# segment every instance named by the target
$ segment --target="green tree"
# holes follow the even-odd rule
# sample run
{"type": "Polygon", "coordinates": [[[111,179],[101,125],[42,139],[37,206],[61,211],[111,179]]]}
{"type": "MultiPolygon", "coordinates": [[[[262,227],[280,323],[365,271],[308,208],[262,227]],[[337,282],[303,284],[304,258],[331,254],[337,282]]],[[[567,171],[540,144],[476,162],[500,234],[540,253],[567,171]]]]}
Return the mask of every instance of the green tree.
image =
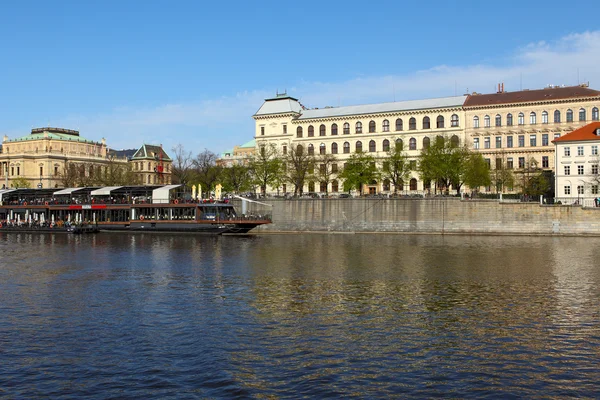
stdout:
{"type": "Polygon", "coordinates": [[[343,170],[338,176],[344,180],[344,190],[350,190],[354,188],[358,190],[361,195],[362,195],[363,184],[367,184],[378,179],[380,175],[373,157],[362,152],[357,152],[350,157],[345,164],[343,170]]]}
{"type": "Polygon", "coordinates": [[[304,185],[306,181],[310,176],[310,171],[314,171],[315,159],[313,155],[309,155],[302,145],[299,145],[295,148],[289,149],[283,158],[284,165],[283,166],[283,173],[286,180],[294,185],[294,195],[302,196],[304,185]]]}
{"type": "MultiPolygon", "coordinates": [[[[115,157],[109,156],[105,165],[96,167],[93,174],[95,177],[95,184],[106,186],[116,186],[137,185],[141,184],[141,180],[138,174],[133,171],[131,163],[127,163],[120,161],[115,157]]],[[[85,181],[85,166],[79,168],[79,177],[76,183],[80,184],[85,181]]]]}
{"type": "Polygon", "coordinates": [[[382,176],[384,179],[388,179],[394,184],[394,193],[396,194],[400,185],[409,178],[411,170],[410,160],[409,160],[400,143],[396,143],[387,153],[387,156],[384,160],[382,172],[382,176]]]}
{"type": "MultiPolygon", "coordinates": [[[[204,151],[198,154],[192,162],[193,168],[193,180],[201,184],[201,190],[209,192],[213,190],[220,179],[221,167],[216,165],[217,155],[206,149],[204,151]]],[[[199,193],[199,197],[203,194],[199,193]]]]}
{"type": "Polygon", "coordinates": [[[495,168],[490,172],[491,178],[491,182],[496,189],[496,193],[504,193],[505,189],[509,189],[513,188],[515,184],[515,179],[513,171],[506,163],[505,157],[502,153],[502,155],[497,155],[495,168]]]}
{"type": "Polygon", "coordinates": [[[221,169],[221,178],[224,190],[230,192],[238,194],[242,192],[250,190],[252,186],[251,183],[251,177],[249,168],[244,165],[235,164],[221,169]]]}
{"type": "Polygon", "coordinates": [[[542,169],[538,168],[538,164],[536,160],[531,157],[527,162],[524,169],[521,171],[520,184],[523,194],[530,196],[538,196],[546,194],[551,188],[550,182],[542,169]]]}
{"type": "Polygon", "coordinates": [[[464,177],[465,169],[470,153],[466,147],[457,145],[458,143],[448,138],[438,137],[430,146],[423,149],[421,155],[419,166],[420,175],[422,180],[436,183],[436,191],[439,187],[448,194],[451,184],[458,193],[464,181],[464,177]]]}
{"type": "Polygon", "coordinates": [[[19,178],[12,179],[12,186],[15,188],[31,188],[31,183],[26,178],[22,177],[17,177],[19,178]]]}
{"type": "Polygon", "coordinates": [[[316,170],[316,180],[324,185],[326,189],[326,194],[328,194],[328,189],[329,184],[334,178],[337,174],[337,172],[334,172],[333,165],[336,164],[337,160],[336,156],[332,154],[322,154],[317,156],[315,162],[315,167],[319,169],[316,170]]]}
{"type": "Polygon", "coordinates": [[[490,167],[481,154],[470,152],[464,163],[463,182],[468,185],[472,190],[482,186],[489,186],[491,182],[490,175],[490,167]]]}
{"type": "Polygon", "coordinates": [[[283,179],[283,162],[275,145],[273,144],[261,144],[256,152],[249,160],[249,166],[251,173],[252,183],[260,188],[262,194],[265,195],[268,186],[273,186],[278,187],[283,179]]]}

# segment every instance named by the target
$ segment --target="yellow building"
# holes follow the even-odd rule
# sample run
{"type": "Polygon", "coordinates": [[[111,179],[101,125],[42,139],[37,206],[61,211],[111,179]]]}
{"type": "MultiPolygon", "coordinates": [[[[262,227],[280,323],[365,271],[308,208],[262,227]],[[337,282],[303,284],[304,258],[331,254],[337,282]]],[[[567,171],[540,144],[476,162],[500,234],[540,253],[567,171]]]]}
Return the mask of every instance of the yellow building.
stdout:
{"type": "Polygon", "coordinates": [[[233,165],[247,165],[250,159],[255,153],[256,147],[256,143],[254,139],[244,144],[239,146],[234,146],[233,150],[228,150],[222,153],[216,161],[216,164],[220,166],[229,167],[233,165]]]}
{"type": "Polygon", "coordinates": [[[25,180],[33,187],[39,187],[48,188],[61,186],[60,175],[64,172],[67,162],[89,165],[102,165],[106,163],[107,155],[107,147],[104,138],[99,142],[83,138],[78,131],[59,128],[34,128],[29,135],[13,139],[4,138],[0,155],[0,177],[4,186],[8,188],[14,187],[13,182],[25,180]]]}
{"type": "MultiPolygon", "coordinates": [[[[255,138],[257,147],[274,144],[281,153],[285,154],[292,147],[302,146],[310,154],[334,154],[339,162],[332,166],[332,170],[342,170],[344,161],[357,151],[362,151],[381,159],[395,142],[401,144],[409,157],[416,161],[422,149],[438,136],[448,137],[459,143],[464,142],[464,112],[462,106],[468,96],[458,96],[430,99],[314,109],[307,109],[296,99],[286,94],[279,94],[275,97],[267,99],[253,117],[256,125],[255,138]]],[[[416,192],[426,190],[416,171],[412,175],[398,190],[416,192]]],[[[335,179],[327,186],[314,187],[314,183],[307,183],[305,191],[337,192],[342,190],[342,182],[335,179]]],[[[369,186],[369,192],[374,193],[394,191],[389,182],[383,181],[369,186]]],[[[283,185],[283,192],[288,188],[283,185]]]]}
{"type": "Polygon", "coordinates": [[[487,94],[472,93],[465,102],[464,106],[466,121],[466,136],[471,148],[481,153],[492,169],[513,169],[518,173],[523,170],[534,166],[548,171],[554,171],[555,165],[554,155],[555,151],[552,141],[593,121],[599,121],[600,91],[592,90],[586,85],[567,87],[550,86],[544,89],[507,92],[501,83],[497,93],[487,94]]]}
{"type": "Polygon", "coordinates": [[[130,159],[108,151],[105,139],[98,142],[81,137],[78,131],[60,128],[45,127],[33,129],[29,135],[13,139],[4,137],[0,154],[0,179],[3,187],[12,188],[25,183],[31,187],[49,188],[65,186],[65,181],[74,181],[67,177],[70,169],[76,174],[78,182],[87,181],[91,184],[95,184],[93,177],[111,167],[127,166],[128,162],[135,175],[139,176],[138,183],[171,184],[171,160],[160,146],[143,145],[130,159]]]}

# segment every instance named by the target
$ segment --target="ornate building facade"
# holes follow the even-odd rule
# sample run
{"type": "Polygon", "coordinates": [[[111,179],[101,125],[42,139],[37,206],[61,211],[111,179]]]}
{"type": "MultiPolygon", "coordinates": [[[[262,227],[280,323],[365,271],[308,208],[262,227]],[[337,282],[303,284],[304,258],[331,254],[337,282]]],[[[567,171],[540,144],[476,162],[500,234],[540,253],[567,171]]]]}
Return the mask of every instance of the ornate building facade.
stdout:
{"type": "MultiPolygon", "coordinates": [[[[422,149],[438,136],[447,137],[461,144],[464,139],[464,112],[462,107],[467,97],[463,96],[340,107],[328,107],[320,109],[305,109],[298,100],[285,94],[281,94],[267,100],[253,116],[256,123],[255,139],[257,147],[273,144],[283,155],[290,149],[300,146],[310,154],[318,155],[331,154],[339,161],[332,165],[332,171],[341,171],[344,162],[353,154],[362,150],[380,160],[398,142],[415,164],[422,149]]],[[[337,192],[342,190],[342,182],[334,178],[326,187],[313,182],[308,182],[304,191],[337,192]]],[[[422,191],[426,189],[420,180],[415,168],[410,178],[398,190],[422,191]]],[[[373,183],[368,189],[371,193],[388,192],[393,189],[387,181],[373,183]]]]}
{"type": "Polygon", "coordinates": [[[466,121],[466,137],[471,148],[481,153],[492,169],[513,169],[516,173],[533,167],[548,171],[555,171],[555,150],[552,141],[590,122],[599,120],[600,91],[592,90],[586,85],[567,87],[550,87],[538,90],[525,90],[514,92],[505,92],[503,86],[499,85],[499,92],[491,94],[470,94],[464,105],[466,121]]]}
{"type": "Polygon", "coordinates": [[[26,182],[30,187],[51,188],[64,186],[66,172],[69,165],[74,166],[78,175],[90,177],[111,165],[126,165],[130,162],[133,172],[140,177],[139,182],[169,184],[171,180],[171,160],[161,147],[144,145],[134,154],[134,158],[120,157],[113,152],[109,152],[104,138],[99,142],[87,139],[81,136],[78,131],[60,128],[45,127],[33,129],[30,134],[22,137],[11,139],[4,137],[0,154],[0,179],[2,183],[2,187],[13,188],[26,182]]]}
{"type": "MultiPolygon", "coordinates": [[[[419,178],[416,166],[421,151],[437,136],[450,138],[482,153],[491,169],[500,168],[513,169],[517,172],[533,167],[553,172],[555,163],[553,140],[588,123],[599,119],[600,92],[583,85],[568,87],[549,87],[545,89],[505,92],[502,84],[497,92],[490,94],[477,94],[431,99],[315,109],[306,109],[296,98],[283,94],[267,99],[253,117],[255,121],[255,138],[257,147],[274,144],[281,153],[299,145],[312,154],[334,154],[338,161],[338,170],[342,169],[344,161],[359,150],[382,159],[389,148],[398,141],[414,163],[415,167],[410,178],[399,191],[419,192],[429,189],[419,178]]],[[[305,191],[335,192],[341,189],[342,183],[335,180],[326,187],[305,187],[305,191]]],[[[378,182],[372,189],[377,192],[388,192],[394,189],[386,182],[378,182]]]]}

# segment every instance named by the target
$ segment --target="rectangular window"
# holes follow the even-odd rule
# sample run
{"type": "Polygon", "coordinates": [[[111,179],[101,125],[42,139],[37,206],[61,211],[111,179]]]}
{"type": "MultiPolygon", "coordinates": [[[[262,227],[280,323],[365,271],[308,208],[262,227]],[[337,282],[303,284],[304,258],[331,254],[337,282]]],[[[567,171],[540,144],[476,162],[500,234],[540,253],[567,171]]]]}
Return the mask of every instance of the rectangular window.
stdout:
{"type": "Polygon", "coordinates": [[[513,136],[507,136],[506,140],[507,144],[506,143],[507,148],[512,148],[513,146],[513,136]]]}
{"type": "Polygon", "coordinates": [[[17,176],[21,175],[20,174],[20,168],[21,167],[17,166],[17,176]]]}
{"type": "Polygon", "coordinates": [[[58,166],[55,166],[54,169],[54,175],[58,175],[58,166]]]}
{"type": "Polygon", "coordinates": [[[524,168],[525,166],[525,159],[524,157],[520,157],[518,158],[519,168],[524,168]]]}
{"type": "Polygon", "coordinates": [[[542,156],[542,168],[549,168],[549,160],[548,156],[542,156]]]}
{"type": "Polygon", "coordinates": [[[544,124],[548,124],[548,114],[545,112],[543,112],[542,115],[542,123],[544,124]]]}
{"type": "Polygon", "coordinates": [[[570,147],[565,147],[564,150],[564,156],[566,157],[570,157],[570,147]]]}
{"type": "Polygon", "coordinates": [[[326,173],[326,165],[324,164],[320,164],[320,166],[319,171],[321,175],[322,173],[322,175],[326,173]]]}
{"type": "Polygon", "coordinates": [[[584,154],[584,147],[582,146],[578,146],[577,149],[577,156],[583,156],[584,154]]]}
{"type": "Polygon", "coordinates": [[[514,167],[513,163],[513,159],[512,157],[508,157],[507,160],[507,164],[506,162],[507,169],[513,169],[514,167]]]}
{"type": "Polygon", "coordinates": [[[593,175],[597,175],[598,173],[598,164],[592,164],[591,167],[591,172],[593,175]]]}
{"type": "Polygon", "coordinates": [[[485,137],[484,140],[484,148],[486,149],[490,149],[490,137],[485,137]]]}
{"type": "Polygon", "coordinates": [[[285,124],[283,124],[283,134],[287,134],[287,125],[285,124]]]}
{"type": "Polygon", "coordinates": [[[43,167],[40,167],[40,176],[43,176],[43,167]]]}
{"type": "Polygon", "coordinates": [[[409,163],[410,168],[412,171],[416,171],[416,169],[417,165],[416,160],[411,160],[409,163]]]}
{"type": "Polygon", "coordinates": [[[577,166],[578,174],[579,175],[583,175],[584,173],[584,167],[583,165],[579,165],[577,166]]]}
{"type": "Polygon", "coordinates": [[[283,154],[286,155],[287,153],[287,145],[284,145],[283,148],[283,154]]]}
{"type": "Polygon", "coordinates": [[[519,135],[518,138],[518,147],[524,147],[525,140],[525,136],[523,135],[519,135]]]}
{"type": "Polygon", "coordinates": [[[571,189],[569,185],[565,185],[567,186],[564,186],[564,194],[566,195],[570,195],[571,193],[571,189]]]}
{"type": "Polygon", "coordinates": [[[591,145],[591,155],[598,155],[598,147],[597,145],[593,145],[592,147],[591,145]]]}
{"type": "Polygon", "coordinates": [[[549,144],[549,138],[548,134],[542,134],[542,146],[548,146],[549,144]]]}
{"type": "Polygon", "coordinates": [[[594,194],[598,194],[598,185],[592,185],[591,188],[591,193],[594,194]]]}
{"type": "Polygon", "coordinates": [[[265,127],[263,126],[261,126],[261,135],[264,135],[265,133],[265,127]]]}
{"type": "Polygon", "coordinates": [[[500,136],[496,136],[495,144],[496,148],[501,148],[502,146],[502,137],[500,136]]]}
{"type": "Polygon", "coordinates": [[[535,147],[537,144],[537,140],[536,135],[530,135],[530,145],[531,147],[535,147]]]}
{"type": "Polygon", "coordinates": [[[491,169],[491,160],[488,158],[486,158],[484,159],[487,165],[487,168],[490,169],[491,169]]]}
{"type": "Polygon", "coordinates": [[[500,158],[496,158],[495,163],[495,167],[497,170],[502,169],[502,159],[500,158]]]}
{"type": "Polygon", "coordinates": [[[338,165],[335,163],[334,162],[331,166],[331,169],[332,173],[337,173],[338,171],[338,165]]]}
{"type": "Polygon", "coordinates": [[[479,149],[479,138],[474,138],[473,141],[474,141],[473,144],[473,148],[475,149],[479,149]]]}
{"type": "Polygon", "coordinates": [[[564,166],[564,175],[570,175],[570,166],[564,166]]]}
{"type": "Polygon", "coordinates": [[[579,195],[583,195],[584,193],[584,186],[582,185],[578,185],[577,187],[577,191],[579,195]]]}
{"type": "Polygon", "coordinates": [[[15,170],[14,172],[14,167],[11,167],[11,176],[12,176],[16,175],[14,174],[15,170]]]}

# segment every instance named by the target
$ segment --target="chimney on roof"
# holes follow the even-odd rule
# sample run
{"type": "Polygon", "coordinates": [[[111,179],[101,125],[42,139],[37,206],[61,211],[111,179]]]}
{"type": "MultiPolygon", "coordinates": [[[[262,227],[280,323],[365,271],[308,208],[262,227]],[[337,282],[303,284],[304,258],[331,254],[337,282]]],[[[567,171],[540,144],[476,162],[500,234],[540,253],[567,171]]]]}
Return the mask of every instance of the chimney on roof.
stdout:
{"type": "Polygon", "coordinates": [[[497,93],[500,94],[500,93],[504,93],[504,83],[498,83],[498,88],[497,93]]]}

